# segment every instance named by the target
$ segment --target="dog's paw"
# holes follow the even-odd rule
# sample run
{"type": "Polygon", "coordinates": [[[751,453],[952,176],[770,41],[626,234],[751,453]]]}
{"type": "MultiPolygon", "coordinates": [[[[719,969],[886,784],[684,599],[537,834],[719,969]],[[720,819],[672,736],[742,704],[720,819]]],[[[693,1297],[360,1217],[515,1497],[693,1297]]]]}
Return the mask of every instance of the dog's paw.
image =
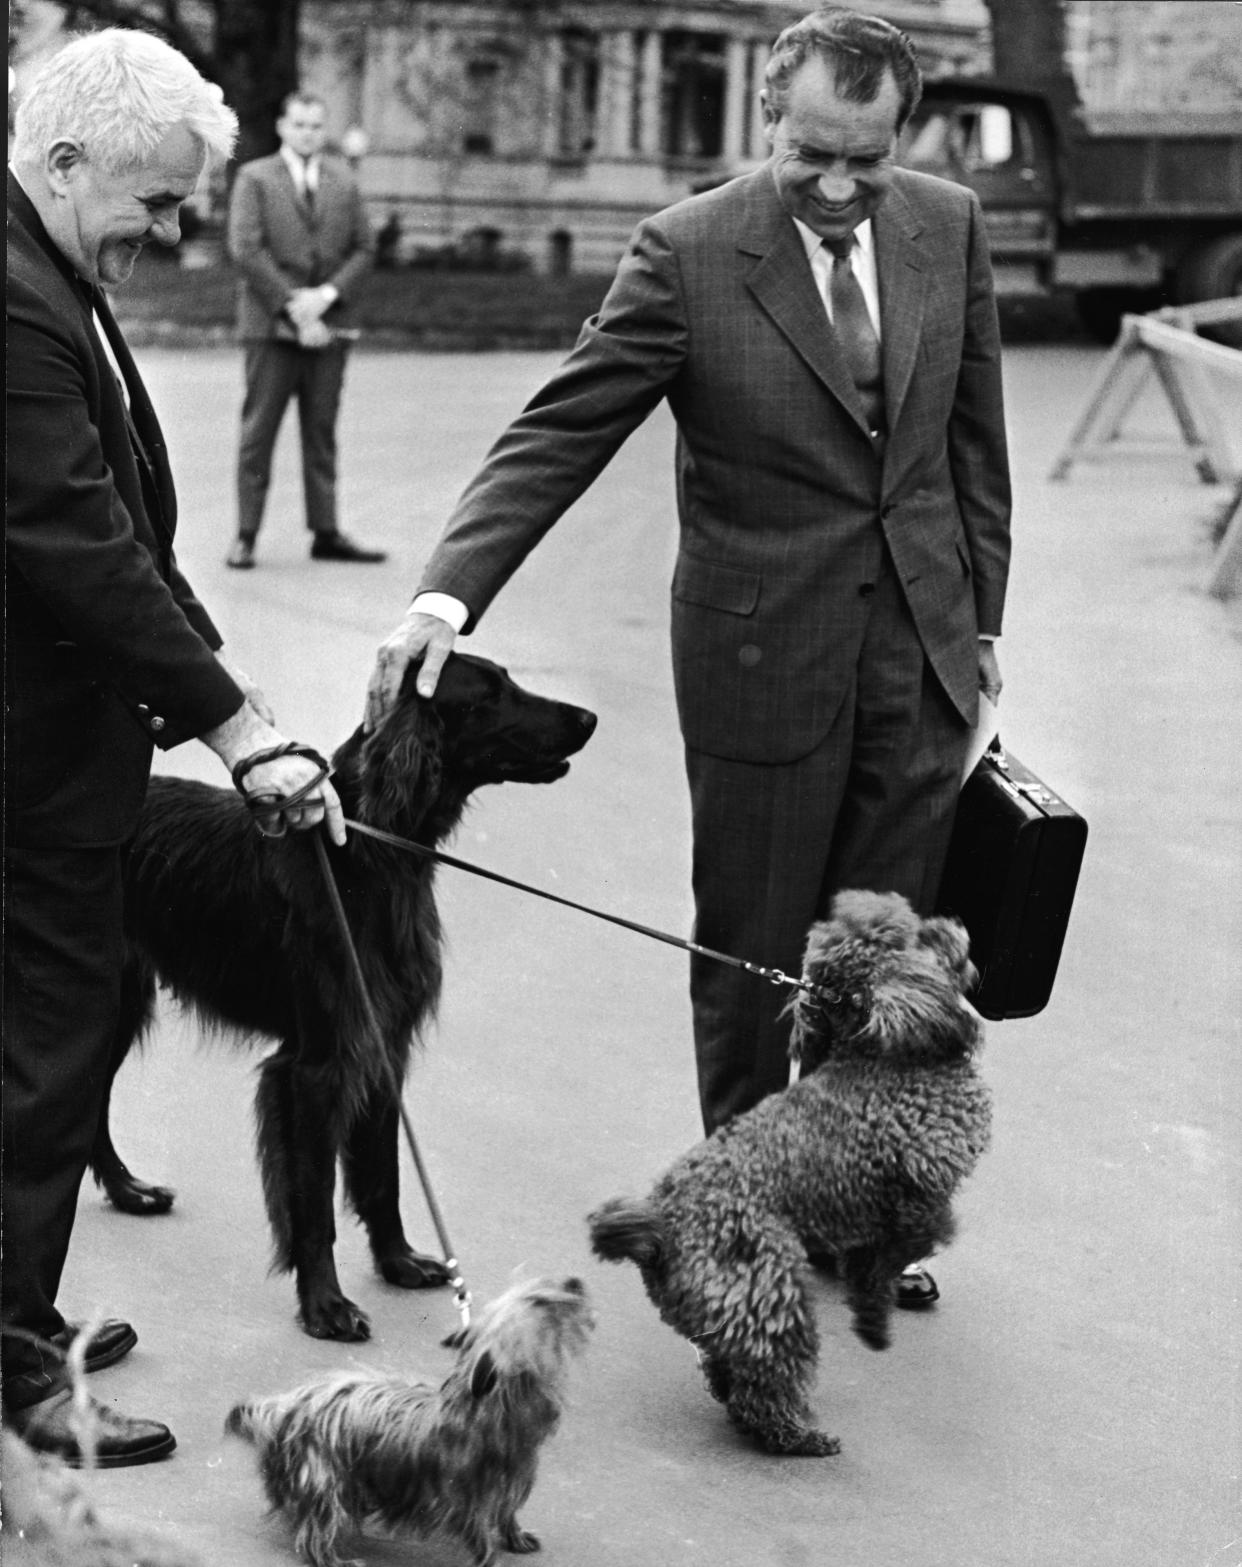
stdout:
{"type": "Polygon", "coordinates": [[[370,1322],[366,1313],[343,1295],[311,1304],[304,1302],[299,1319],[302,1329],[311,1337],[347,1342],[367,1341],[371,1336],[370,1322]]]}
{"type": "Polygon", "coordinates": [[[876,1351],[884,1351],[890,1347],[891,1338],[887,1324],[857,1320],[854,1324],[855,1335],[869,1348],[876,1351]]]}
{"type": "Polygon", "coordinates": [[[107,1198],[112,1205],[120,1211],[137,1216],[150,1216],[164,1214],[171,1210],[175,1200],[175,1192],[171,1188],[146,1182],[126,1171],[123,1179],[104,1181],[104,1185],[107,1198]]]}
{"type": "Polygon", "coordinates": [[[383,1279],[389,1283],[405,1289],[418,1289],[440,1287],[450,1282],[451,1274],[442,1260],[416,1252],[409,1247],[399,1252],[391,1253],[376,1259],[378,1269],[383,1279]]]}
{"type": "Polygon", "coordinates": [[[841,1451],[840,1439],[810,1427],[799,1430],[782,1429],[778,1432],[757,1433],[761,1445],[769,1452],[779,1456],[802,1457],[819,1457],[834,1456],[841,1451]]]}
{"type": "Polygon", "coordinates": [[[541,1550],[541,1542],[536,1535],[522,1528],[515,1520],[503,1530],[503,1543],[507,1551],[516,1554],[531,1554],[541,1550]]]}

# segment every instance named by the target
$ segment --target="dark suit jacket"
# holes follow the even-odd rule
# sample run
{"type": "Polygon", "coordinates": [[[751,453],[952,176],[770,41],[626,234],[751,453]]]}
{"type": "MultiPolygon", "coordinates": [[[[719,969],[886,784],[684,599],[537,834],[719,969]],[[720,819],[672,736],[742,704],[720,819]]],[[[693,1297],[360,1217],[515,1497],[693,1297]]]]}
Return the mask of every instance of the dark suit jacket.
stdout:
{"type": "Polygon", "coordinates": [[[222,639],[175,563],[173,551],[176,506],[166,447],[153,409],[103,295],[85,286],[50,240],[33,206],[10,173],[7,222],[6,821],[15,843],[81,846],[120,843],[132,832],[145,790],[153,744],[166,749],[214,727],[240,708],[243,694],[212,655],[222,639]],[[128,431],[124,400],[90,317],[96,307],[129,387],[139,455],[128,431]]]}
{"type": "Polygon", "coordinates": [[[341,296],[324,317],[327,326],[348,327],[353,321],[351,294],[372,266],[376,245],[357,184],[347,166],[329,157],[321,157],[318,188],[312,212],[300,198],[288,167],[280,153],[246,163],[237,170],[228,216],[227,239],[228,253],[239,271],[237,329],[243,342],[293,334],[280,313],[294,289],[325,284],[334,286],[341,296]]]}
{"type": "Polygon", "coordinates": [[[900,170],[874,220],[889,434],[881,465],[814,282],[805,249],[766,167],[659,214],[639,227],[599,314],[586,324],[573,354],[499,441],[456,508],[421,585],[461,598],[475,620],[541,536],[596,477],[628,434],[666,396],[678,425],[677,487],[681,543],[672,590],[674,671],[683,733],[690,747],[726,758],[779,763],[807,755],[826,734],[850,680],[866,620],[860,585],[875,579],[886,540],[930,661],[963,719],[973,722],[977,709],[977,633],[999,634],[1009,558],[1009,494],[996,315],[981,215],[974,194],[956,185],[900,170]]]}

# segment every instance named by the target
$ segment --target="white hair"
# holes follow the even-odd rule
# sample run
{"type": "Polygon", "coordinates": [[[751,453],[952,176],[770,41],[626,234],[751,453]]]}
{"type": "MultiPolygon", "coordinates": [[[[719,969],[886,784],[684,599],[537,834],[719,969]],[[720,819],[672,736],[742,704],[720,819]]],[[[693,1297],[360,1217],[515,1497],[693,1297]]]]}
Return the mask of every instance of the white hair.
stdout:
{"type": "Polygon", "coordinates": [[[231,155],[237,136],[237,116],[224,103],[221,88],[205,79],[182,53],[163,41],[141,31],[111,28],[77,38],[58,52],[38,71],[16,110],[13,158],[17,165],[41,160],[55,141],[68,138],[81,144],[88,159],[109,173],[119,173],[146,161],[169,132],[183,124],[202,146],[208,159],[224,161],[231,155]]]}

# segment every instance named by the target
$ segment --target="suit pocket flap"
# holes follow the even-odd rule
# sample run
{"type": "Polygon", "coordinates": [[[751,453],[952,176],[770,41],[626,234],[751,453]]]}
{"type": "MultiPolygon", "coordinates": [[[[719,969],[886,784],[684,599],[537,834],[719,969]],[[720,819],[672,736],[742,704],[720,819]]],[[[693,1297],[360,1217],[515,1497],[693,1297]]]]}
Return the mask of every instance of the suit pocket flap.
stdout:
{"type": "Polygon", "coordinates": [[[762,579],[760,574],[684,555],[678,559],[673,580],[673,597],[682,602],[700,605],[740,615],[749,615],[754,611],[758,602],[762,579]]]}

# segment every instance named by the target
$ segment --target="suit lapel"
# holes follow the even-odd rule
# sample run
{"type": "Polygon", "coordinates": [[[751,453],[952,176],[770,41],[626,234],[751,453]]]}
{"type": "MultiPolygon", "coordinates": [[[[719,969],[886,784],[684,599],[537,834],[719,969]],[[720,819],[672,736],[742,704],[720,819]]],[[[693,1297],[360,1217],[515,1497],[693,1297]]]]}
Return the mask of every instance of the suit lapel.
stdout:
{"type": "Polygon", "coordinates": [[[768,169],[757,171],[753,214],[738,243],[738,249],[748,260],[747,287],[815,375],[836,398],[865,435],[869,429],[850,371],[833,335],[800,235],[781,203],[768,169]]]}
{"type": "Polygon", "coordinates": [[[890,432],[896,427],[920,346],[928,280],[919,246],[914,242],[923,227],[898,189],[891,188],[873,220],[880,299],[882,354],[887,424],[890,432]]]}
{"type": "Polygon", "coordinates": [[[158,505],[151,523],[162,528],[171,544],[175,514],[174,493],[164,440],[155,412],[130,351],[102,290],[92,289],[91,304],[99,320],[120,370],[129,394],[129,406],[126,417],[131,430],[136,459],[144,467],[158,505]]]}

